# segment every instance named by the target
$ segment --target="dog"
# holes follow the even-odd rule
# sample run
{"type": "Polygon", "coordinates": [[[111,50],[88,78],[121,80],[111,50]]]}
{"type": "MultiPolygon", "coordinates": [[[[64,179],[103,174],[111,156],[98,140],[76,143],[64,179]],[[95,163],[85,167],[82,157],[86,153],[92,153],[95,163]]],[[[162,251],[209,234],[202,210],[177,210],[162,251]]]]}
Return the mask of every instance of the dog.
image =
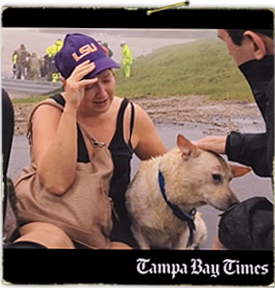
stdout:
{"type": "Polygon", "coordinates": [[[241,166],[229,165],[221,156],[213,152],[200,149],[183,136],[179,134],[177,138],[177,147],[169,151],[162,156],[157,157],[141,162],[140,166],[135,176],[129,186],[126,192],[126,206],[132,222],[131,230],[141,249],[152,249],[153,247],[173,249],[195,249],[206,236],[207,232],[206,225],[200,213],[195,213],[195,209],[204,205],[208,204],[219,210],[226,210],[233,205],[239,202],[236,196],[230,188],[229,183],[232,177],[237,177],[245,174],[249,172],[250,168],[241,166]]]}

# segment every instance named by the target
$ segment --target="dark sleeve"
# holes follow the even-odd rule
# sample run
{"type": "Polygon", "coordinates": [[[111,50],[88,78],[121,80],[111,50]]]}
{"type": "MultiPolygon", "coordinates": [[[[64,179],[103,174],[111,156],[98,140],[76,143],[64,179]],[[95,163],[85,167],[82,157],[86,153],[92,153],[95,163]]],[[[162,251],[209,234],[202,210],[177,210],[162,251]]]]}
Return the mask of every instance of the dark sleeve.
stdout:
{"type": "Polygon", "coordinates": [[[227,136],[226,145],[226,149],[225,151],[228,158],[231,161],[237,162],[248,166],[252,168],[255,174],[262,177],[272,177],[272,170],[270,170],[267,160],[267,140],[268,138],[267,133],[256,134],[240,133],[236,132],[232,132],[227,136]]]}
{"type": "Polygon", "coordinates": [[[12,143],[14,130],[14,112],[11,100],[10,100],[9,96],[6,91],[2,88],[2,143],[3,165],[3,174],[6,175],[8,167],[9,160],[12,143]]]}
{"type": "Polygon", "coordinates": [[[3,211],[3,225],[5,222],[6,210],[8,194],[7,183],[7,174],[10,155],[12,144],[14,129],[14,111],[11,100],[10,100],[9,96],[6,91],[2,88],[2,145],[3,169],[2,171],[3,175],[2,175],[4,184],[4,188],[3,211]]]}
{"type": "Polygon", "coordinates": [[[266,105],[263,106],[267,107],[263,110],[264,115],[264,119],[266,126],[266,133],[258,134],[244,134],[233,132],[227,137],[226,146],[226,153],[229,160],[238,162],[242,164],[250,166],[257,175],[263,177],[271,177],[272,181],[274,154],[274,78],[273,76],[271,80],[270,80],[266,90],[266,95],[265,99],[266,105]]]}

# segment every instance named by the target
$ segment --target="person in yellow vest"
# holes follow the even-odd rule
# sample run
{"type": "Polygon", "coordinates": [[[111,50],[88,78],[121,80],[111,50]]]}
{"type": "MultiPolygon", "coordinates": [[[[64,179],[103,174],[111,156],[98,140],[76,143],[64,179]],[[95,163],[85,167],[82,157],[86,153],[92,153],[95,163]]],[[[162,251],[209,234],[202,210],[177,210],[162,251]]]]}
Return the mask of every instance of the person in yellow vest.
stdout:
{"type": "Polygon", "coordinates": [[[60,39],[58,39],[53,45],[49,46],[46,50],[48,63],[50,68],[51,74],[51,78],[53,83],[57,83],[59,79],[59,74],[57,69],[55,66],[55,55],[60,51],[63,46],[63,41],[60,39]]]}
{"type": "Polygon", "coordinates": [[[130,78],[131,76],[131,67],[133,63],[133,56],[132,52],[130,48],[126,43],[125,41],[121,41],[120,45],[122,48],[122,65],[124,70],[124,74],[125,78],[130,78]]]}
{"type": "Polygon", "coordinates": [[[15,50],[13,54],[12,55],[12,62],[13,64],[12,69],[13,75],[13,79],[16,79],[17,63],[18,63],[18,54],[16,50],[15,50]]]}

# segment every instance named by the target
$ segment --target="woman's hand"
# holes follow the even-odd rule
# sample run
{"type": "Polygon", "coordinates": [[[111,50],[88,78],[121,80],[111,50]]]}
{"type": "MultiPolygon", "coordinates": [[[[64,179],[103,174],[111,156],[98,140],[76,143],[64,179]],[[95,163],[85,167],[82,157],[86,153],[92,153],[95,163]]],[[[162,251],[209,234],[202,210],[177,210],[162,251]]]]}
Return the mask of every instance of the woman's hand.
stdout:
{"type": "Polygon", "coordinates": [[[85,86],[90,85],[92,85],[97,82],[98,78],[87,79],[83,79],[86,75],[90,73],[95,69],[95,65],[94,63],[90,63],[90,59],[78,65],[73,71],[69,78],[65,79],[63,84],[64,86],[65,91],[64,95],[63,95],[66,100],[66,105],[69,105],[76,109],[78,109],[79,106],[84,97],[85,93],[85,86]]]}

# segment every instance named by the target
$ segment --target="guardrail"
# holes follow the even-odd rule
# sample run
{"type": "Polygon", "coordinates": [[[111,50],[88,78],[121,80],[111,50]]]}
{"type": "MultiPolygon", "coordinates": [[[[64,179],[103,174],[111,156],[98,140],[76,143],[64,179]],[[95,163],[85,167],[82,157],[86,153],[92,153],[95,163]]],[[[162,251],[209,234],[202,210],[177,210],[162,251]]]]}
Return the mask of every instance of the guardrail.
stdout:
{"type": "Polygon", "coordinates": [[[11,91],[15,92],[25,92],[31,94],[37,94],[41,95],[46,94],[50,94],[60,90],[62,88],[62,84],[60,82],[56,83],[53,83],[49,81],[43,80],[34,81],[32,80],[24,80],[14,79],[2,76],[2,87],[9,92],[11,91]]]}

